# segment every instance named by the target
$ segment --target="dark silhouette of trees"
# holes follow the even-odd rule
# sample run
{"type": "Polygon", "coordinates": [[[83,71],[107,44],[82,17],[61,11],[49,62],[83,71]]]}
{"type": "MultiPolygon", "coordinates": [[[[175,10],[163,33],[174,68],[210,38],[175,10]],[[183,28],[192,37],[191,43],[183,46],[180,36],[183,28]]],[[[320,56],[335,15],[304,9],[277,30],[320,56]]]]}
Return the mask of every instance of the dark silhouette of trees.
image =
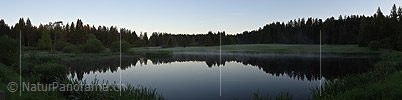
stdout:
{"type": "Polygon", "coordinates": [[[40,40],[39,41],[39,49],[48,50],[50,50],[53,45],[50,34],[50,30],[46,29],[43,29],[41,33],[42,33],[42,36],[40,40]]]}
{"type": "Polygon", "coordinates": [[[2,35],[0,35],[0,46],[1,44],[0,53],[0,62],[6,65],[12,66],[16,66],[18,61],[19,61],[19,48],[16,47],[19,47],[19,41],[8,36],[4,34],[2,35]]]}
{"type": "Polygon", "coordinates": [[[92,35],[89,35],[89,39],[87,40],[85,44],[81,45],[82,46],[78,48],[82,49],[79,51],[86,53],[98,53],[104,50],[104,46],[103,46],[101,41],[97,39],[94,35],[90,34],[92,35]]]}
{"type": "Polygon", "coordinates": [[[11,30],[9,26],[5,23],[3,19],[1,19],[0,22],[0,35],[1,35],[5,34],[10,35],[11,30]]]}
{"type": "Polygon", "coordinates": [[[308,18],[307,21],[304,18],[295,20],[291,20],[286,24],[278,22],[272,23],[258,29],[259,30],[248,31],[235,35],[240,41],[236,43],[248,44],[263,43],[285,43],[308,44],[315,44],[319,43],[319,31],[322,30],[322,43],[327,44],[357,44],[360,46],[368,46],[368,43],[372,41],[378,41],[382,44],[381,48],[391,49],[398,50],[402,50],[402,39],[401,16],[402,10],[400,6],[397,10],[395,4],[391,10],[390,15],[384,15],[379,7],[377,11],[373,16],[360,16],[356,15],[346,16],[339,16],[338,19],[332,17],[328,18],[323,22],[319,19],[308,18]]]}
{"type": "Polygon", "coordinates": [[[120,48],[121,50],[121,52],[126,52],[129,48],[130,50],[130,46],[131,47],[129,43],[124,40],[122,40],[120,45],[120,41],[117,41],[112,43],[110,49],[112,50],[110,51],[116,52],[120,52],[120,48]]]}
{"type": "Polygon", "coordinates": [[[155,46],[160,47],[213,46],[220,45],[220,37],[223,45],[234,44],[264,44],[275,43],[298,44],[316,44],[320,43],[320,30],[322,33],[322,43],[327,44],[356,44],[360,46],[368,46],[369,42],[373,41],[377,41],[382,44],[381,48],[393,49],[402,51],[402,9],[393,4],[390,15],[384,15],[379,7],[377,11],[373,16],[364,16],[356,15],[333,17],[328,18],[324,20],[316,18],[300,18],[284,22],[276,22],[270,23],[258,29],[235,34],[228,34],[224,31],[220,32],[214,32],[210,31],[205,34],[175,34],[160,32],[153,32],[150,36],[145,32],[138,33],[121,27],[119,30],[116,26],[105,27],[107,26],[99,26],[97,27],[84,24],[80,18],[74,23],[63,25],[58,24],[59,22],[45,24],[45,25],[40,24],[38,27],[32,25],[29,17],[25,22],[22,17],[15,25],[10,27],[2,20],[0,20],[0,35],[5,34],[14,39],[18,39],[20,30],[22,34],[22,45],[34,49],[55,49],[60,50],[64,49],[56,46],[67,44],[65,46],[85,44],[92,35],[105,47],[110,48],[112,43],[119,41],[120,34],[122,39],[134,47],[138,47],[155,46]],[[50,36],[50,41],[48,38],[48,33],[50,36]],[[54,46],[44,46],[45,44],[54,46]]]}

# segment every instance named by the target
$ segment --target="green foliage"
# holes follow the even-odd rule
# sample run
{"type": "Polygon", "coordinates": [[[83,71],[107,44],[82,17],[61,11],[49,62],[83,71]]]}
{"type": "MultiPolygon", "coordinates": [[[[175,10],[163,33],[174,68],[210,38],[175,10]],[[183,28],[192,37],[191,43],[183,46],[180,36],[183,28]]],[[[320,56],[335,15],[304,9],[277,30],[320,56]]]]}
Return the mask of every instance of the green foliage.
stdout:
{"type": "Polygon", "coordinates": [[[370,99],[394,99],[402,97],[401,90],[402,79],[400,78],[402,75],[402,71],[400,71],[402,68],[402,54],[398,53],[392,53],[388,54],[383,54],[383,60],[375,64],[375,68],[371,71],[359,74],[351,75],[341,78],[343,79],[331,80],[327,80],[323,85],[321,93],[323,93],[321,97],[319,87],[311,88],[311,93],[314,99],[335,100],[346,100],[344,99],[351,100],[362,99],[366,100],[370,99]]]}
{"type": "MultiPolygon", "coordinates": [[[[21,97],[18,92],[11,92],[7,91],[7,86],[9,83],[10,82],[19,82],[19,77],[20,79],[18,72],[14,72],[16,71],[9,68],[9,67],[4,65],[0,63],[0,90],[3,90],[7,99],[8,100],[66,100],[62,93],[55,91],[57,92],[35,92],[29,91],[31,92],[25,91],[23,91],[21,97]]],[[[34,83],[38,82],[34,79],[39,79],[37,75],[34,76],[32,75],[30,76],[22,76],[21,79],[22,82],[30,82],[34,83]]],[[[25,66],[28,67],[32,67],[30,66],[25,66]]]]}
{"type": "Polygon", "coordinates": [[[79,53],[79,49],[75,46],[73,45],[69,45],[71,46],[67,46],[63,48],[62,52],[65,53],[79,53]]]}
{"type": "Polygon", "coordinates": [[[402,71],[398,71],[400,72],[394,72],[390,74],[385,75],[381,75],[381,77],[376,76],[375,77],[373,73],[369,74],[365,74],[353,76],[349,76],[347,79],[343,79],[339,81],[327,81],[324,85],[323,90],[322,92],[323,96],[319,97],[319,88],[314,89],[312,94],[315,99],[336,100],[354,100],[358,99],[371,100],[394,100],[402,97],[402,91],[401,93],[402,87],[399,85],[402,84],[402,79],[400,78],[402,75],[402,71]]]}
{"type": "MultiPolygon", "coordinates": [[[[120,41],[115,41],[117,42],[113,42],[111,45],[110,49],[114,52],[119,52],[120,50],[120,41]]],[[[122,40],[121,45],[121,52],[126,52],[131,46],[129,43],[124,40],[122,40]]]]}
{"type": "Polygon", "coordinates": [[[379,50],[381,48],[382,44],[378,41],[373,41],[369,42],[369,45],[368,46],[370,50],[379,50]]]}
{"type": "Polygon", "coordinates": [[[35,50],[38,48],[31,46],[23,46],[22,49],[22,51],[26,51],[35,50]]]}
{"type": "MultiPolygon", "coordinates": [[[[273,97],[268,95],[266,96],[259,96],[259,91],[255,92],[254,91],[252,98],[249,100],[292,100],[293,97],[292,94],[291,95],[288,91],[286,92],[282,92],[273,98],[273,97]]],[[[234,100],[238,100],[238,98],[234,98],[234,100]]]]}
{"type": "Polygon", "coordinates": [[[52,56],[42,56],[37,53],[33,52],[34,53],[30,53],[28,57],[24,57],[23,60],[24,61],[22,67],[21,71],[23,76],[32,77],[36,77],[39,79],[36,81],[45,82],[52,82],[56,80],[57,79],[62,79],[66,78],[67,72],[67,68],[62,64],[60,64],[61,58],[52,56]]]}
{"type": "Polygon", "coordinates": [[[0,46],[1,44],[0,51],[0,62],[1,62],[7,65],[17,65],[19,54],[19,44],[18,40],[13,39],[9,37],[6,35],[1,35],[0,38],[0,46]]]}
{"type": "Polygon", "coordinates": [[[68,46],[72,46],[73,45],[69,43],[64,41],[56,41],[56,45],[55,46],[56,50],[61,51],[66,47],[68,46]]]}
{"type": "Polygon", "coordinates": [[[5,65],[1,63],[0,64],[0,82],[7,82],[16,80],[18,77],[18,75],[13,72],[14,71],[5,65]]]}
{"type": "Polygon", "coordinates": [[[64,65],[56,63],[43,63],[45,64],[41,64],[35,67],[34,75],[39,75],[39,81],[46,83],[48,83],[56,81],[57,79],[61,79],[66,78],[66,76],[68,73],[67,69],[64,65]]]}
{"type": "Polygon", "coordinates": [[[105,48],[102,43],[102,42],[95,38],[91,38],[83,45],[82,46],[80,49],[81,49],[81,52],[88,53],[98,53],[104,50],[105,48]]]}
{"type": "Polygon", "coordinates": [[[21,59],[25,62],[36,64],[41,64],[49,62],[60,62],[61,60],[61,58],[56,56],[46,55],[42,55],[38,53],[40,52],[34,51],[30,52],[29,51],[28,57],[25,56],[21,59]]]}
{"type": "Polygon", "coordinates": [[[50,34],[50,31],[48,30],[44,30],[46,29],[42,30],[42,37],[39,41],[39,48],[42,49],[47,50],[51,49],[52,45],[53,47],[52,42],[50,34]]]}
{"type": "MultiPolygon", "coordinates": [[[[402,27],[400,30],[399,36],[397,37],[397,41],[396,46],[397,50],[402,51],[402,27]]],[[[402,24],[402,22],[400,23],[402,24]]],[[[402,12],[402,11],[401,10],[401,12],[402,12]]],[[[402,16],[401,15],[401,17],[402,17],[402,16]]],[[[402,25],[401,25],[401,26],[402,26],[402,25]]]]}
{"type": "Polygon", "coordinates": [[[156,92],[156,89],[149,89],[145,87],[140,87],[136,88],[129,85],[122,87],[121,95],[123,95],[124,96],[120,96],[120,91],[118,90],[111,90],[112,88],[117,89],[119,89],[119,84],[115,83],[110,85],[108,81],[102,81],[102,83],[101,83],[95,78],[91,83],[87,83],[85,80],[81,81],[75,80],[68,80],[64,81],[64,83],[71,84],[91,84],[96,86],[101,85],[108,85],[110,91],[100,91],[102,90],[96,91],[85,91],[85,89],[82,91],[70,91],[63,93],[67,95],[68,95],[68,99],[90,100],[99,100],[103,99],[108,100],[165,100],[162,95],[156,92]]]}

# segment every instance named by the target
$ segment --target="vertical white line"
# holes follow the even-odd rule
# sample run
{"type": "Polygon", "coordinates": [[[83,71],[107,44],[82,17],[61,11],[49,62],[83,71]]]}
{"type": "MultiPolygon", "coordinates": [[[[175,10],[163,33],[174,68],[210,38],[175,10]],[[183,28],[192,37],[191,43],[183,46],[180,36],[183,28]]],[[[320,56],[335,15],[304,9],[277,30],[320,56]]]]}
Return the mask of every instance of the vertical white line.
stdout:
{"type": "Polygon", "coordinates": [[[321,42],[321,29],[320,31],[320,89],[319,87],[320,91],[320,97],[321,95],[322,82],[321,71],[321,65],[322,67],[321,63],[322,65],[321,61],[321,58],[322,54],[321,56],[322,52],[322,48],[321,45],[322,47],[321,42]]]}
{"type": "Polygon", "coordinates": [[[220,66],[221,62],[221,48],[222,44],[221,39],[221,33],[220,35],[220,59],[219,57],[220,61],[219,63],[220,73],[220,97],[221,95],[221,67],[223,66],[220,66]]]}
{"type": "Polygon", "coordinates": [[[22,84],[21,77],[21,73],[22,59],[22,44],[21,40],[22,42],[21,29],[20,31],[20,53],[19,51],[20,55],[19,53],[20,57],[19,56],[20,61],[19,64],[20,62],[19,66],[20,64],[19,68],[20,68],[19,73],[20,75],[19,80],[20,82],[19,81],[20,86],[20,90],[19,88],[20,92],[20,97],[22,93],[21,89],[22,87],[21,88],[22,84]]]}
{"type": "Polygon", "coordinates": [[[121,83],[122,85],[121,72],[122,74],[121,70],[122,66],[121,61],[122,63],[121,58],[122,54],[121,49],[121,41],[122,43],[121,38],[121,34],[122,34],[120,31],[120,58],[119,56],[120,60],[120,68],[119,69],[120,73],[118,74],[120,74],[119,79],[120,77],[120,85],[119,83],[120,87],[119,85],[120,89],[120,95],[121,97],[122,88],[121,83]]]}

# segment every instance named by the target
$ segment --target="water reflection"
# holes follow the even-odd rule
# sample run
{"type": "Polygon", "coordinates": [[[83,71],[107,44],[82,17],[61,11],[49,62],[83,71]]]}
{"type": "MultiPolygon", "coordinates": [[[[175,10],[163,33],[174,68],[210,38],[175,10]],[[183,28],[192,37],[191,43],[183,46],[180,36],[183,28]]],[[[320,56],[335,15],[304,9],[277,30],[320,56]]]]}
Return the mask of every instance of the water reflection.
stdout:
{"type": "MultiPolygon", "coordinates": [[[[68,68],[70,72],[71,77],[75,77],[76,74],[77,76],[77,77],[80,81],[82,79],[84,74],[88,74],[97,72],[102,73],[108,72],[109,71],[113,73],[117,71],[120,65],[120,59],[118,55],[115,55],[111,56],[107,56],[98,58],[84,59],[86,60],[79,59],[75,59],[67,61],[63,61],[63,62],[68,68]]],[[[134,65],[135,66],[138,60],[142,60],[142,57],[141,59],[138,57],[134,56],[130,56],[124,55],[122,58],[121,62],[122,66],[121,69],[124,70],[131,67],[131,65],[134,65]]]]}
{"type": "MultiPolygon", "coordinates": [[[[241,63],[245,65],[249,65],[257,67],[265,72],[274,76],[286,75],[291,78],[302,80],[306,79],[310,81],[313,80],[319,80],[319,62],[320,60],[318,55],[298,55],[290,54],[286,55],[274,54],[250,54],[228,53],[223,53],[220,60],[218,53],[189,53],[176,53],[170,57],[158,58],[152,58],[133,56],[127,56],[129,55],[122,56],[122,65],[121,69],[124,70],[139,63],[141,65],[147,65],[147,60],[151,60],[152,64],[156,65],[161,64],[168,64],[174,62],[178,62],[201,61],[206,63],[209,68],[220,65],[225,66],[226,63],[231,62],[241,63]]],[[[322,58],[322,76],[327,79],[331,79],[349,74],[364,72],[368,70],[372,65],[374,63],[379,60],[379,54],[366,54],[362,55],[350,54],[325,54],[322,58]]],[[[120,63],[119,60],[119,56],[108,56],[108,57],[88,59],[86,60],[75,60],[64,62],[68,67],[73,78],[76,73],[78,79],[81,80],[84,74],[88,74],[96,72],[106,72],[110,70],[112,73],[117,71],[120,63]]]]}
{"type": "MultiPolygon", "coordinates": [[[[221,100],[232,99],[237,96],[240,99],[249,99],[253,92],[259,90],[262,95],[276,95],[283,91],[288,91],[293,94],[295,99],[309,99],[311,96],[308,89],[319,84],[319,56],[312,54],[251,54],[229,53],[223,53],[221,60],[219,53],[196,53],[189,52],[185,53],[176,53],[171,56],[162,58],[155,58],[132,56],[122,56],[121,78],[123,82],[134,86],[141,85],[152,88],[157,88],[159,92],[163,93],[164,97],[175,100],[180,99],[221,100]],[[222,96],[219,96],[220,68],[222,68],[222,96]]],[[[115,81],[119,81],[119,56],[108,56],[106,57],[96,58],[81,60],[73,60],[64,62],[70,70],[70,77],[82,80],[91,80],[95,78],[107,80],[111,82],[115,81]]],[[[347,54],[341,55],[325,54],[322,58],[322,74],[325,80],[348,74],[363,72],[370,68],[370,64],[378,60],[378,55],[363,55],[347,54]]]]}

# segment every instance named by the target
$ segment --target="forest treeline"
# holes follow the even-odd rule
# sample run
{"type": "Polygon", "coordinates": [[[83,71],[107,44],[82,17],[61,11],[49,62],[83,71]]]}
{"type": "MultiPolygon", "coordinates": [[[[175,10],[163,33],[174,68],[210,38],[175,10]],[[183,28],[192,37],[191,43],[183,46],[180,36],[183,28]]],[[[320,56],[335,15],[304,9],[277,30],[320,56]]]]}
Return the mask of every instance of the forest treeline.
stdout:
{"type": "Polygon", "coordinates": [[[6,34],[9,38],[20,39],[19,33],[21,32],[22,45],[31,49],[54,50],[63,50],[66,45],[79,45],[84,44],[92,38],[94,42],[100,42],[106,48],[111,47],[113,43],[119,40],[120,34],[122,39],[129,44],[134,47],[158,46],[165,47],[207,46],[220,45],[220,37],[222,40],[222,45],[231,44],[266,44],[275,43],[298,44],[316,44],[320,43],[320,30],[322,33],[321,35],[323,44],[357,44],[360,46],[368,46],[371,41],[379,42],[383,48],[398,50],[402,51],[402,7],[397,7],[393,4],[390,15],[384,15],[379,7],[377,11],[373,16],[364,16],[359,15],[341,16],[337,18],[332,17],[324,20],[316,18],[302,18],[291,20],[287,22],[274,22],[259,28],[260,29],[234,34],[227,34],[224,32],[214,32],[210,31],[205,34],[175,34],[159,32],[149,33],[143,32],[138,33],[129,29],[121,28],[119,29],[115,26],[108,27],[104,26],[97,26],[84,24],[79,18],[75,24],[74,22],[63,25],[63,22],[51,22],[37,26],[33,26],[29,18],[25,21],[22,17],[14,26],[8,26],[3,19],[0,22],[0,35],[6,34]]]}

